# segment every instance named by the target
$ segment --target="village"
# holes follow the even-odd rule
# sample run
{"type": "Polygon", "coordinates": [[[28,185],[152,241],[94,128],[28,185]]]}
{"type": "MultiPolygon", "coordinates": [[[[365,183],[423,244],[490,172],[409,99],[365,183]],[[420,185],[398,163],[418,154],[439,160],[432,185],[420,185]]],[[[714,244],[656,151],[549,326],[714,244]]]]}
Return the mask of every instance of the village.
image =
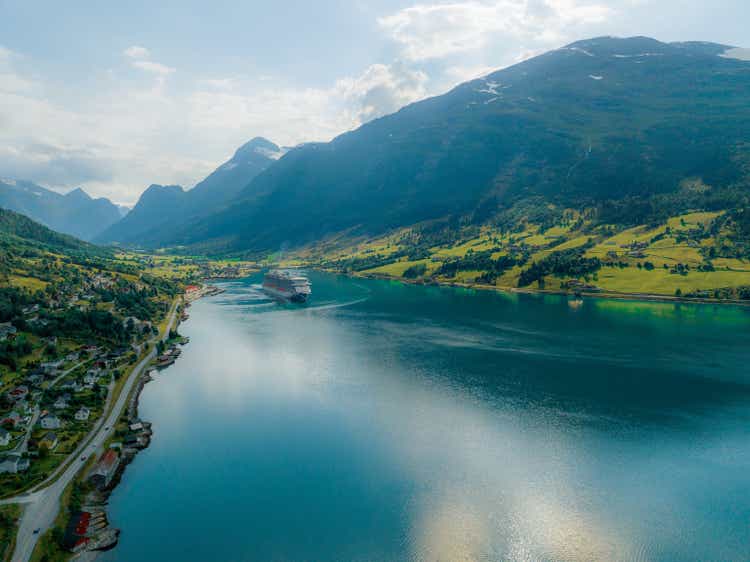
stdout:
{"type": "Polygon", "coordinates": [[[29,368],[20,382],[5,392],[0,400],[7,409],[0,414],[0,443],[3,453],[0,459],[0,474],[13,476],[0,479],[0,489],[4,495],[16,492],[40,481],[72,452],[102,413],[107,397],[115,390],[117,380],[138,355],[133,347],[108,349],[94,345],[85,345],[59,359],[41,362],[38,366],[29,368]]]}
{"type": "Polygon", "coordinates": [[[118,542],[119,530],[111,526],[107,514],[109,496],[118,483],[125,468],[139,452],[150,445],[152,433],[151,424],[138,417],[138,403],[141,391],[157,371],[171,365],[181,354],[181,348],[190,341],[177,332],[177,324],[189,318],[187,310],[195,299],[223,292],[218,287],[190,284],[175,301],[168,321],[159,327],[128,317],[121,322],[135,331],[129,346],[112,347],[89,344],[82,345],[60,357],[31,367],[22,382],[8,389],[3,396],[12,409],[1,423],[8,426],[6,447],[0,462],[0,483],[5,497],[17,494],[20,489],[35,490],[41,481],[45,485],[65,463],[80,463],[77,476],[71,482],[56,524],[41,540],[40,546],[43,552],[81,554],[88,551],[107,550],[118,542]],[[98,434],[105,436],[92,454],[86,442],[98,434]],[[118,396],[127,399],[123,407],[114,403],[118,396]],[[131,386],[122,384],[128,378],[131,386]]]}
{"type": "Polygon", "coordinates": [[[158,330],[157,324],[164,319],[177,286],[166,280],[145,278],[134,271],[103,261],[99,268],[81,268],[67,260],[45,257],[47,275],[42,279],[29,279],[28,285],[3,287],[0,297],[0,441],[0,498],[16,494],[41,483],[70,455],[95,424],[120,389],[122,379],[132,368],[158,330]]]}
{"type": "MultiPolygon", "coordinates": [[[[128,399],[126,410],[120,415],[110,438],[106,440],[103,452],[95,458],[80,460],[88,463],[80,478],[74,484],[74,496],[68,506],[69,518],[63,534],[58,539],[58,545],[69,552],[75,553],[108,549],[117,543],[119,530],[110,525],[106,511],[110,494],[117,485],[126,467],[135,457],[137,453],[150,445],[152,434],[151,423],[140,419],[138,415],[138,401],[144,386],[152,380],[155,372],[172,364],[181,354],[180,346],[186,345],[190,339],[179,335],[176,330],[171,330],[164,338],[157,341],[156,349],[158,354],[139,378],[128,399]]],[[[185,321],[188,317],[186,310],[190,305],[188,295],[194,300],[200,295],[216,294],[220,290],[210,287],[197,286],[185,293],[184,302],[179,308],[179,321],[185,321]]]]}

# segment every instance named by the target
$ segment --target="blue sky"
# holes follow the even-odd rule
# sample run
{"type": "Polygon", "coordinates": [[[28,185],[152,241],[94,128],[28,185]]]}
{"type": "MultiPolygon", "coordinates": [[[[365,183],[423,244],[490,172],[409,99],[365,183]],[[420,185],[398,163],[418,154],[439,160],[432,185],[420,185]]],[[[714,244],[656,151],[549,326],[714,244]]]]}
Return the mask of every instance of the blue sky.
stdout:
{"type": "Polygon", "coordinates": [[[458,83],[574,40],[599,35],[647,35],[663,40],[707,40],[750,48],[750,2],[743,0],[529,0],[372,1],[260,2],[131,1],[127,2],[0,0],[0,176],[29,179],[63,191],[81,185],[91,193],[131,205],[149,183],[178,183],[190,187],[231,155],[235,148],[257,134],[286,145],[313,140],[325,140],[413,101],[443,92],[458,83]]]}

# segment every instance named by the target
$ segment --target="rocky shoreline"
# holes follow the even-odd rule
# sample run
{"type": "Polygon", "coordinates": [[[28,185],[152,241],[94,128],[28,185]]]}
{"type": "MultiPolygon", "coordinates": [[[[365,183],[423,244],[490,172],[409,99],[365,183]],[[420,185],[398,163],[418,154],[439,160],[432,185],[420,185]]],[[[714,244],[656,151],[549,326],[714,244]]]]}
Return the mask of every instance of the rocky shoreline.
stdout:
{"type": "MultiPolygon", "coordinates": [[[[130,397],[126,410],[119,419],[128,426],[121,442],[112,443],[99,462],[88,470],[85,479],[90,482],[98,477],[103,470],[101,466],[106,459],[107,453],[113,450],[118,452],[115,464],[110,474],[105,473],[103,485],[95,485],[93,490],[87,493],[81,504],[80,515],[72,517],[68,527],[76,531],[82,530],[80,521],[85,518],[88,523],[95,520],[94,533],[86,533],[70,549],[75,555],[72,559],[80,561],[94,561],[98,552],[115,548],[119,539],[120,530],[109,525],[107,510],[110,496],[121,480],[126,467],[133,461],[139,452],[149,447],[153,436],[152,423],[139,419],[138,408],[141,394],[146,384],[153,380],[153,374],[160,369],[158,357],[153,367],[146,370],[140,377],[130,397]]],[[[189,318],[187,311],[193,301],[203,297],[216,295],[225,291],[221,288],[210,285],[204,285],[185,295],[177,326],[189,318]]],[[[161,356],[168,355],[173,358],[171,364],[181,355],[178,346],[188,345],[190,339],[182,337],[161,356]]]]}
{"type": "MultiPolygon", "coordinates": [[[[73,514],[66,530],[71,551],[80,555],[75,560],[94,560],[98,551],[108,550],[116,546],[120,535],[120,530],[111,526],[107,516],[107,510],[110,496],[121,480],[126,467],[133,461],[138,453],[150,445],[153,432],[151,423],[140,420],[137,413],[140,395],[146,384],[152,380],[153,369],[149,369],[142,375],[133,391],[126,410],[122,417],[127,425],[128,430],[122,442],[112,443],[102,458],[106,459],[108,451],[117,451],[117,460],[110,477],[105,480],[104,485],[95,485],[82,499],[80,512],[73,514]]],[[[98,475],[99,467],[105,460],[101,460],[86,473],[86,480],[93,483],[98,475]]]]}
{"type": "MultiPolygon", "coordinates": [[[[99,461],[87,470],[85,480],[93,485],[93,489],[82,498],[80,510],[72,515],[66,531],[69,550],[74,553],[73,560],[84,561],[94,561],[98,552],[115,548],[119,539],[120,530],[110,525],[107,515],[107,510],[110,496],[120,482],[127,466],[134,460],[138,453],[150,446],[153,432],[151,423],[140,419],[138,410],[141,394],[146,385],[153,380],[153,375],[159,367],[157,360],[154,367],[149,368],[141,375],[132,392],[125,411],[119,420],[126,425],[127,429],[122,435],[122,441],[112,442],[99,461]],[[115,451],[116,459],[110,473],[106,473],[102,483],[97,479],[106,469],[101,467],[110,451],[115,451]]],[[[181,311],[180,320],[185,321],[188,317],[186,309],[190,307],[190,303],[198,298],[217,294],[224,291],[215,286],[205,286],[190,298],[186,298],[181,311]]],[[[173,344],[165,354],[172,356],[176,360],[180,353],[177,345],[184,346],[189,342],[189,338],[183,338],[178,342],[173,344]]]]}

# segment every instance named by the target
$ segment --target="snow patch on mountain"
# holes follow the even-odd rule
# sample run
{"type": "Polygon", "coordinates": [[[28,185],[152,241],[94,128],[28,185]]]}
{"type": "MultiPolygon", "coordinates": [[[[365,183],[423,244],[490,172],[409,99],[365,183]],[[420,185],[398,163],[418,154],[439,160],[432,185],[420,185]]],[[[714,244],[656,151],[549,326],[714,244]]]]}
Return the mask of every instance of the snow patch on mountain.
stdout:
{"type": "Polygon", "coordinates": [[[664,53],[656,53],[644,52],[646,53],[632,54],[614,54],[613,57],[616,58],[626,59],[629,58],[638,58],[649,57],[664,56],[664,53]]]}
{"type": "Polygon", "coordinates": [[[497,88],[501,87],[501,83],[492,81],[485,81],[485,88],[477,90],[478,93],[485,93],[490,94],[496,96],[501,95],[497,88]]]}
{"type": "Polygon", "coordinates": [[[285,154],[286,150],[283,148],[277,151],[272,150],[265,147],[257,147],[253,150],[257,153],[261,155],[274,160],[278,160],[280,158],[285,154]]]}
{"type": "Polygon", "coordinates": [[[559,50],[566,50],[575,52],[583,54],[590,57],[595,57],[596,55],[589,51],[585,49],[578,47],[564,47],[559,50]]]}

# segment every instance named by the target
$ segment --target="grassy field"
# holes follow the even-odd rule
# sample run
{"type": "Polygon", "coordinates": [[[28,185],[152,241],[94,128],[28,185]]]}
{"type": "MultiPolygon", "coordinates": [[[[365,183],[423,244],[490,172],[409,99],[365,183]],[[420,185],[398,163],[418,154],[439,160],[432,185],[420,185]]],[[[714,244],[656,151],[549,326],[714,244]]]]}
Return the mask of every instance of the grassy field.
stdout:
{"type": "Polygon", "coordinates": [[[631,294],[638,293],[669,296],[701,293],[705,299],[708,293],[725,298],[750,285],[750,258],[714,257],[714,248],[731,243],[724,232],[716,233],[713,225],[724,212],[692,212],[672,217],[658,224],[619,228],[614,225],[594,225],[577,211],[567,210],[560,224],[542,228],[540,224],[522,223],[511,231],[502,231],[489,225],[466,230],[468,235],[455,238],[450,242],[425,246],[419,237],[418,227],[403,229],[381,237],[365,240],[348,241],[343,236],[289,255],[287,259],[301,265],[323,265],[328,269],[338,269],[337,264],[373,264],[353,271],[349,265],[344,270],[366,275],[402,278],[412,273],[414,266],[424,266],[423,279],[437,282],[470,284],[487,284],[485,270],[470,267],[459,267],[453,276],[439,275],[441,264],[457,260],[471,263],[472,256],[489,254],[493,261],[508,256],[520,264],[502,269],[493,280],[498,288],[518,288],[522,273],[532,265],[565,252],[578,252],[587,259],[598,259],[602,265],[595,274],[585,276],[545,275],[545,289],[560,289],[562,283],[573,280],[595,286],[602,291],[631,294]]]}
{"type": "Polygon", "coordinates": [[[667,270],[657,268],[652,271],[635,268],[628,268],[622,269],[612,268],[600,271],[595,285],[605,290],[626,293],[644,293],[662,295],[674,295],[677,288],[684,294],[696,291],[710,290],[716,288],[742,286],[749,283],[748,273],[727,271],[705,272],[692,272],[685,276],[677,274],[672,274],[667,270]]]}
{"type": "Polygon", "coordinates": [[[405,271],[411,267],[423,264],[428,268],[435,265],[430,261],[432,260],[424,259],[423,260],[407,261],[409,260],[394,262],[390,264],[366,270],[362,273],[368,274],[392,276],[393,277],[402,277],[405,271]]]}
{"type": "Polygon", "coordinates": [[[10,561],[14,549],[17,526],[21,513],[21,508],[17,503],[8,505],[0,506],[0,558],[3,562],[10,561]]]}
{"type": "Polygon", "coordinates": [[[49,283],[30,275],[10,275],[7,282],[12,286],[23,288],[31,291],[44,290],[49,283]]]}

